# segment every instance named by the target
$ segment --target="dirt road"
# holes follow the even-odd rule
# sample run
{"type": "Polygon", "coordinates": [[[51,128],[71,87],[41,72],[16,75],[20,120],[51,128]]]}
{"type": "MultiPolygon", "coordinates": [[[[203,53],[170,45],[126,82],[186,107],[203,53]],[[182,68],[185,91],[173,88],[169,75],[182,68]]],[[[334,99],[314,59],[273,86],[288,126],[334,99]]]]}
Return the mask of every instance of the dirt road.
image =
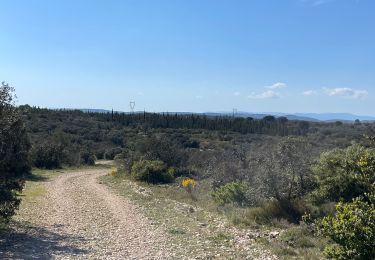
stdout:
{"type": "Polygon", "coordinates": [[[8,233],[3,241],[3,245],[0,249],[0,258],[25,259],[152,259],[168,259],[172,257],[168,251],[167,237],[161,230],[157,230],[140,212],[140,211],[125,198],[117,195],[99,182],[97,178],[106,173],[107,170],[87,170],[79,172],[62,173],[51,181],[43,183],[46,189],[46,194],[38,201],[26,207],[21,206],[21,210],[16,218],[17,222],[22,224],[13,226],[13,231],[8,233]]]}

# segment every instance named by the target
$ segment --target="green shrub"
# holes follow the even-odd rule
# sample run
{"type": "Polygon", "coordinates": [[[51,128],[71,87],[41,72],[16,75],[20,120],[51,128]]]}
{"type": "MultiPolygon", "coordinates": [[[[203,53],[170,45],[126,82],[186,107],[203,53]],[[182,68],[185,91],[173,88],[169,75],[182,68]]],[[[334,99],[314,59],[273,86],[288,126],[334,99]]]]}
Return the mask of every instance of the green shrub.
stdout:
{"type": "Polygon", "coordinates": [[[169,170],[164,162],[156,160],[156,161],[145,160],[141,160],[134,163],[131,170],[131,175],[135,180],[142,181],[155,184],[158,183],[168,183],[173,182],[174,178],[173,174],[174,170],[169,170]]]}
{"type": "Polygon", "coordinates": [[[159,160],[164,162],[167,166],[172,167],[180,167],[185,159],[184,149],[175,141],[171,140],[170,138],[166,136],[158,138],[155,136],[150,136],[136,143],[135,147],[135,151],[141,154],[143,159],[148,160],[159,160]]]}
{"type": "Polygon", "coordinates": [[[325,253],[328,258],[337,259],[375,259],[375,193],[372,193],[367,199],[357,198],[349,203],[341,202],[336,205],[337,212],[335,216],[329,216],[317,221],[318,229],[321,234],[330,238],[336,244],[325,247],[325,253]]]}
{"type": "Polygon", "coordinates": [[[213,198],[219,205],[223,205],[232,203],[237,205],[240,206],[246,206],[254,204],[252,200],[252,191],[247,183],[238,181],[234,182],[231,182],[224,185],[220,187],[215,189],[211,194],[213,198]]]}
{"type": "Polygon", "coordinates": [[[326,201],[338,201],[343,200],[347,202],[370,191],[371,186],[375,181],[375,151],[372,149],[368,149],[356,144],[344,149],[336,149],[322,154],[318,163],[313,169],[317,179],[318,188],[313,194],[313,195],[317,202],[322,203],[326,201]]]}
{"type": "Polygon", "coordinates": [[[299,223],[307,209],[303,203],[299,201],[282,201],[273,200],[265,202],[261,207],[247,208],[241,211],[237,211],[235,215],[232,216],[232,221],[236,224],[240,224],[251,226],[255,224],[259,224],[261,225],[268,224],[272,224],[276,222],[284,221],[290,223],[299,223]]]}
{"type": "Polygon", "coordinates": [[[193,170],[189,168],[185,167],[181,167],[175,168],[177,167],[170,167],[174,169],[174,176],[177,177],[192,177],[198,175],[196,174],[198,173],[193,170]]]}
{"type": "Polygon", "coordinates": [[[96,155],[91,152],[86,151],[82,153],[81,154],[81,163],[82,163],[86,165],[95,165],[95,161],[97,160],[96,155]]]}
{"type": "Polygon", "coordinates": [[[293,227],[288,229],[280,235],[280,241],[281,241],[292,247],[297,248],[308,248],[315,247],[315,244],[313,240],[313,233],[308,229],[304,227],[299,226],[297,227],[293,227]]]}
{"type": "Polygon", "coordinates": [[[104,155],[104,159],[109,160],[114,160],[114,158],[118,155],[122,153],[123,149],[120,147],[115,147],[117,148],[113,148],[105,151],[104,155]]]}
{"type": "Polygon", "coordinates": [[[63,148],[60,144],[56,144],[51,142],[45,142],[43,143],[38,145],[34,147],[33,148],[32,153],[33,159],[33,163],[36,167],[49,169],[60,168],[62,165],[64,152],[63,154],[63,148]]]}

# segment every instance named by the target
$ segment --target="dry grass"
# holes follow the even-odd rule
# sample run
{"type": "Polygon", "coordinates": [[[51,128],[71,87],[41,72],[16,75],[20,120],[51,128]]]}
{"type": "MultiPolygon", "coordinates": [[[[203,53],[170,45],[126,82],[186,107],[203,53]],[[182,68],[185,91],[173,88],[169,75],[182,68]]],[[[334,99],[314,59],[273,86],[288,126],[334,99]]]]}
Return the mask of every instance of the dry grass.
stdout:
{"type": "Polygon", "coordinates": [[[317,237],[305,226],[293,226],[286,229],[277,239],[270,241],[261,240],[260,242],[264,243],[271,251],[278,255],[280,259],[303,259],[312,260],[325,259],[322,253],[323,248],[328,242],[326,239],[317,237]]]}
{"type": "Polygon", "coordinates": [[[101,178],[101,181],[116,190],[119,194],[127,197],[142,210],[143,214],[149,218],[153,224],[164,230],[170,234],[172,238],[170,244],[174,251],[184,259],[245,259],[252,255],[255,260],[271,254],[257,243],[246,238],[239,244],[232,232],[232,225],[224,218],[217,213],[216,206],[207,192],[209,183],[198,183],[194,190],[195,199],[190,196],[187,191],[180,186],[180,180],[173,184],[169,185],[150,185],[142,183],[136,183],[126,178],[114,178],[109,175],[101,178]]]}
{"type": "Polygon", "coordinates": [[[240,208],[230,205],[219,208],[210,195],[211,184],[206,181],[198,183],[194,190],[194,200],[180,184],[182,179],[178,179],[176,183],[165,185],[153,185],[142,183],[137,184],[123,176],[115,178],[107,176],[103,178],[103,182],[113,187],[120,193],[130,198],[144,209],[147,216],[154,221],[156,225],[160,225],[173,235],[175,244],[184,244],[193,252],[199,252],[202,243],[207,245],[206,252],[213,254],[222,248],[233,251],[227,257],[235,255],[239,257],[242,253],[238,252],[234,253],[235,249],[231,243],[236,240],[230,229],[238,229],[242,232],[257,232],[261,234],[266,234],[273,230],[281,230],[281,235],[275,239],[263,238],[257,238],[257,242],[282,259],[324,259],[321,250],[327,241],[318,238],[304,228],[290,223],[284,219],[276,220],[265,216],[275,211],[274,207],[258,208],[240,208]],[[217,228],[217,222],[226,225],[224,229],[217,228]],[[258,222],[257,218],[264,219],[258,222]],[[261,223],[266,220],[267,224],[261,223]]]}

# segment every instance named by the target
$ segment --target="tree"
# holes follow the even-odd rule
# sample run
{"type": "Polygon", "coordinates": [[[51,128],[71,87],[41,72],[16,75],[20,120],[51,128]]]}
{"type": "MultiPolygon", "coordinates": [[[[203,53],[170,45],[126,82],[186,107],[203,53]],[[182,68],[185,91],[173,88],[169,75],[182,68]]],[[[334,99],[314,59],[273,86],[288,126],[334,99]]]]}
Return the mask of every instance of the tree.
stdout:
{"type": "Polygon", "coordinates": [[[299,131],[301,135],[305,135],[307,134],[310,127],[310,123],[307,121],[299,121],[298,125],[299,131]]]}
{"type": "Polygon", "coordinates": [[[263,173],[259,181],[260,187],[266,195],[267,197],[275,199],[279,201],[289,201],[300,198],[305,195],[313,188],[312,176],[310,168],[312,162],[309,154],[311,147],[304,139],[297,137],[286,137],[278,144],[274,152],[265,156],[259,160],[259,164],[264,166],[262,168],[263,173]]]}
{"type": "Polygon", "coordinates": [[[13,88],[3,82],[0,87],[0,219],[7,220],[14,214],[19,205],[20,201],[17,195],[18,192],[22,191],[23,185],[23,178],[30,170],[28,156],[30,146],[26,131],[22,121],[14,105],[14,101],[15,97],[13,88]]]}

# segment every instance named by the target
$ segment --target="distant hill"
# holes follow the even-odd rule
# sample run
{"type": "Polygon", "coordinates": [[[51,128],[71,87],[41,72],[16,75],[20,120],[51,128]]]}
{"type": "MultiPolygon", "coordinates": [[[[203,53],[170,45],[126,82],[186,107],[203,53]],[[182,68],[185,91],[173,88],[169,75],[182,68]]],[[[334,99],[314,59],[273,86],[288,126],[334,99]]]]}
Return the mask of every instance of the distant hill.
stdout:
{"type": "MultiPolygon", "coordinates": [[[[283,116],[291,120],[300,120],[316,122],[319,121],[326,121],[330,122],[335,121],[347,121],[352,122],[356,120],[365,121],[375,121],[375,117],[371,116],[366,116],[356,115],[348,113],[296,113],[292,114],[276,112],[253,113],[245,112],[237,112],[235,116],[244,117],[252,117],[258,119],[260,119],[266,116],[271,115],[277,117],[283,116]]],[[[208,112],[207,115],[233,115],[233,112],[220,112],[214,113],[208,112]]]]}
{"type": "Polygon", "coordinates": [[[371,116],[364,116],[356,115],[348,113],[325,113],[321,114],[315,113],[297,113],[294,115],[299,116],[303,116],[317,119],[321,121],[332,121],[337,120],[354,121],[358,119],[362,121],[375,121],[375,117],[371,116]]]}

